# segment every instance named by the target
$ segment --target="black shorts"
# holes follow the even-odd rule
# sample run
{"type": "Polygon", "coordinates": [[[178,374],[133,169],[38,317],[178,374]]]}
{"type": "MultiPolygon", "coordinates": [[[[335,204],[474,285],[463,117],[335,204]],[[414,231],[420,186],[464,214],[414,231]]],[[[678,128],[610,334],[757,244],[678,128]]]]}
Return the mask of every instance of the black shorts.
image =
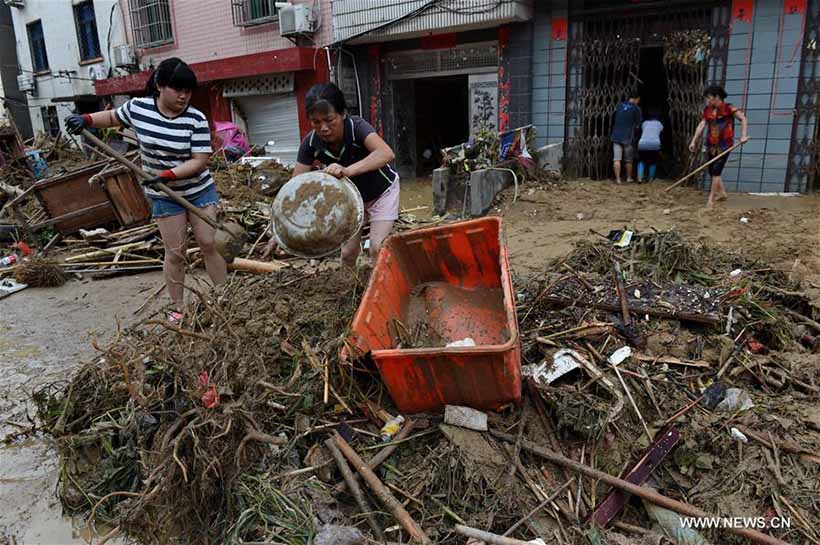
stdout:
{"type": "Polygon", "coordinates": [[[643,162],[647,164],[653,164],[657,163],[660,155],[660,150],[639,150],[639,159],[643,162]]]}
{"type": "MultiPolygon", "coordinates": [[[[730,154],[726,154],[719,159],[710,164],[708,168],[708,171],[711,176],[721,176],[723,170],[730,154]]],[[[719,154],[709,154],[707,159],[711,160],[719,154]]]]}

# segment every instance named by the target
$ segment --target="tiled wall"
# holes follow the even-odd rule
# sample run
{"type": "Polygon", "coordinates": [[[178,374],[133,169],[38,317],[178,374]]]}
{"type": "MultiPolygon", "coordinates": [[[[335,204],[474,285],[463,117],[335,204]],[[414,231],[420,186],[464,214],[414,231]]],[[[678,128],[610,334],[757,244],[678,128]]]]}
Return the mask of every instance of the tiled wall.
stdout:
{"type": "MultiPolygon", "coordinates": [[[[231,0],[169,0],[175,40],[173,44],[140,50],[142,63],[147,65],[150,61],[155,65],[166,58],[178,56],[189,64],[264,52],[293,47],[293,43],[286,38],[280,37],[279,24],[275,22],[249,27],[241,27],[233,25],[231,0]]],[[[314,37],[320,45],[332,36],[332,27],[331,0],[294,0],[293,3],[304,3],[316,8],[321,16],[319,31],[314,37]]],[[[129,0],[119,0],[126,23],[130,27],[128,6],[129,0]]]]}
{"type": "Polygon", "coordinates": [[[510,25],[509,41],[506,54],[508,58],[507,66],[510,71],[509,116],[510,129],[530,124],[531,120],[532,94],[531,77],[530,78],[533,54],[533,29],[530,23],[510,25]]]}
{"type": "Polygon", "coordinates": [[[562,142],[564,138],[565,115],[567,40],[552,41],[552,17],[567,17],[566,2],[556,1],[551,2],[540,1],[535,4],[535,13],[532,51],[532,122],[537,131],[536,146],[540,147],[550,143],[562,142]]]}
{"type": "MultiPolygon", "coordinates": [[[[744,110],[749,121],[750,142],[732,153],[723,174],[724,182],[729,190],[745,192],[779,192],[784,190],[799,74],[804,15],[784,13],[784,3],[776,0],[755,0],[752,22],[733,21],[729,47],[725,88],[729,96],[728,101],[744,110]]],[[[736,123],[736,135],[740,136],[740,125],[736,123]]],[[[792,186],[792,190],[804,189],[792,186]]]]}

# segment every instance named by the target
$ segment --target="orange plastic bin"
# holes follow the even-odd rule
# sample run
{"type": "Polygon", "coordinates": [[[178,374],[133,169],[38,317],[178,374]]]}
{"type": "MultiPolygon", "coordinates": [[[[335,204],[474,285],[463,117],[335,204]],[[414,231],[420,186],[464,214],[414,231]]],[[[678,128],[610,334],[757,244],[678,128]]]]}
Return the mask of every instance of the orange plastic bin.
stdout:
{"type": "Polygon", "coordinates": [[[398,409],[405,414],[440,409],[448,403],[482,409],[494,409],[520,399],[521,391],[519,334],[506,247],[501,237],[501,218],[488,217],[436,227],[415,230],[390,237],[383,246],[352,325],[351,343],[362,355],[370,353],[398,409]],[[396,346],[422,328],[434,338],[436,345],[422,343],[425,347],[402,348],[396,346]],[[475,346],[445,347],[448,343],[468,338],[474,339],[475,346]]]}

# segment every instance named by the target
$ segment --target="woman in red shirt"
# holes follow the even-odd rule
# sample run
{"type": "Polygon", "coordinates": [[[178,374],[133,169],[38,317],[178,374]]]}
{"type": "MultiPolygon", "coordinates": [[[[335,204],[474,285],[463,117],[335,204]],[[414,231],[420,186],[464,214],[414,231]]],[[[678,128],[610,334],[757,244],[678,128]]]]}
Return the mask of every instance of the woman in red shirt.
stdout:
{"type": "MultiPolygon", "coordinates": [[[[749,141],[747,119],[742,111],[725,101],[727,94],[723,88],[717,85],[713,85],[706,88],[704,92],[706,103],[702,119],[697,128],[689,146],[690,152],[694,153],[704,130],[708,128],[706,140],[707,148],[707,156],[710,160],[734,145],[734,120],[738,119],[741,123],[741,143],[749,141]]],[[[711,177],[711,188],[706,207],[712,207],[715,201],[725,200],[727,196],[722,180],[722,171],[730,154],[726,154],[716,161],[709,165],[708,170],[711,177]]]]}

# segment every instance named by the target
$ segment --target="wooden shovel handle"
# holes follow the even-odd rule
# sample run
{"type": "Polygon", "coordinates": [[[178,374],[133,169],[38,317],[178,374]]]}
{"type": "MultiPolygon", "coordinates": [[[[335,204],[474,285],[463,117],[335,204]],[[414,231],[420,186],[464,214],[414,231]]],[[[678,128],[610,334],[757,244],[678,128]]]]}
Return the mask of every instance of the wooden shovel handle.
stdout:
{"type": "MultiPolygon", "coordinates": [[[[119,153],[84,128],[81,135],[112,158],[129,168],[140,178],[145,179],[153,178],[123,155],[119,153]]],[[[219,224],[197,207],[162,183],[156,183],[152,185],[160,190],[175,202],[190,212],[196,215],[215,229],[220,229],[219,224]]]]}
{"type": "Polygon", "coordinates": [[[745,142],[741,141],[719,154],[680,179],[666,189],[667,192],[678,186],[693,176],[701,172],[711,164],[729,153],[735,149],[743,145],[745,142]]]}

